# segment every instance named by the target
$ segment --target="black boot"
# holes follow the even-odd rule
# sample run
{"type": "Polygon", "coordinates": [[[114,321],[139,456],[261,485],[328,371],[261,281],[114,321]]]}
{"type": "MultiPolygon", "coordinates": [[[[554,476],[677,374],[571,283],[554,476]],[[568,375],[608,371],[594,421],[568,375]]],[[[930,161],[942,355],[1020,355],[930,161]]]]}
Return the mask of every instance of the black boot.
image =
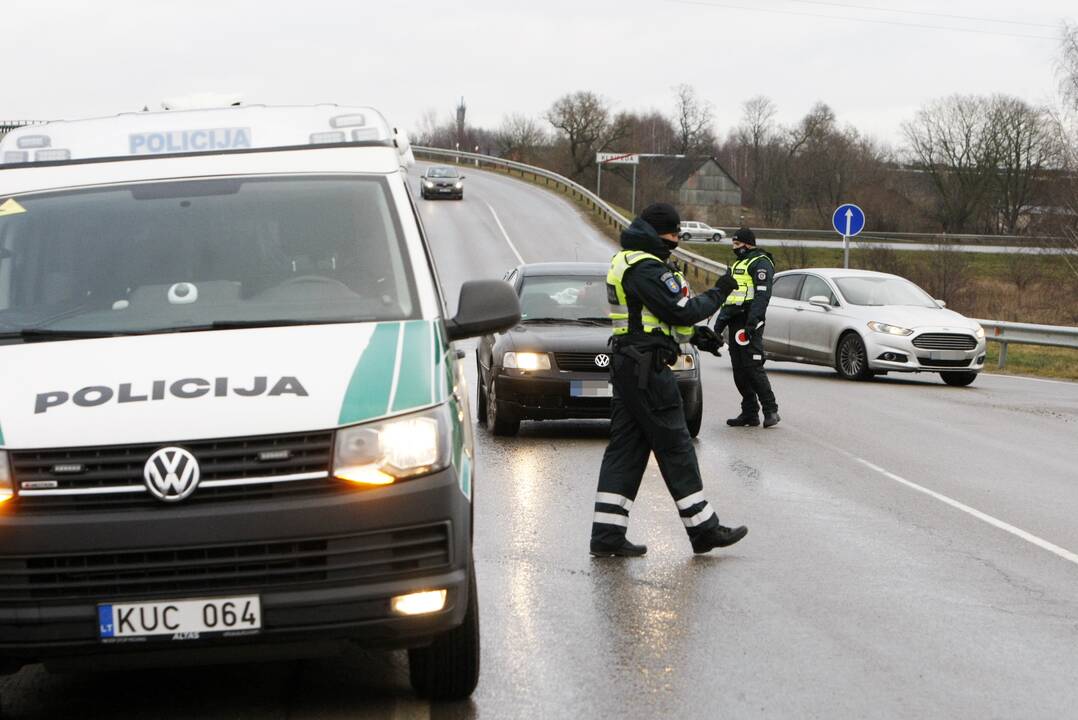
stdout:
{"type": "Polygon", "coordinates": [[[720,525],[711,529],[692,540],[692,546],[695,554],[705,553],[717,547],[726,547],[736,543],[746,536],[748,531],[746,526],[731,528],[720,525]]]}
{"type": "Polygon", "coordinates": [[[611,543],[592,540],[590,546],[590,554],[596,557],[636,557],[645,555],[647,551],[646,545],[630,543],[626,538],[622,538],[620,542],[615,542],[611,543]]]}
{"type": "Polygon", "coordinates": [[[728,419],[726,422],[728,426],[735,427],[754,427],[760,425],[760,420],[757,413],[748,414],[743,412],[736,417],[728,419]]]}
{"type": "Polygon", "coordinates": [[[776,409],[776,411],[770,412],[764,412],[763,428],[767,428],[772,427],[780,422],[781,419],[776,409]]]}

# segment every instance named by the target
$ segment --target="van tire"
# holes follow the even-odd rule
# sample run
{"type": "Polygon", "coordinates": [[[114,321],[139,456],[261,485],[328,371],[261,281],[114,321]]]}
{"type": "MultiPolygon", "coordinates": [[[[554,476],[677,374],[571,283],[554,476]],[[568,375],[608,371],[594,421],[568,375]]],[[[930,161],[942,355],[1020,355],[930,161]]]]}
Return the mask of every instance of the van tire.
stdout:
{"type": "Polygon", "coordinates": [[[470,696],[478,683],[480,668],[480,635],[478,601],[474,565],[469,570],[467,611],[461,625],[438,636],[429,646],[409,649],[409,669],[410,683],[417,694],[424,698],[432,700],[463,700],[470,696]]]}

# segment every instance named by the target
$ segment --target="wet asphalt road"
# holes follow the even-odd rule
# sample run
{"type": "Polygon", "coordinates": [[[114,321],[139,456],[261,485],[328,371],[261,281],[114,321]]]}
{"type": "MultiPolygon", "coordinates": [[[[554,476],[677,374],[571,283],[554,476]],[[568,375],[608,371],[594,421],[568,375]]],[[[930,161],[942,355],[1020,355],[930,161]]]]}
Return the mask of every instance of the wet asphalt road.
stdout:
{"type": "MultiPolygon", "coordinates": [[[[161,672],[60,675],[29,667],[0,685],[6,711],[13,717],[401,718],[720,717],[1073,717],[1078,697],[1078,555],[1078,466],[1078,384],[983,376],[967,389],[945,387],[935,376],[886,377],[867,383],[843,382],[827,369],[781,364],[770,366],[784,421],[775,429],[727,429],[722,421],[738,407],[727,360],[704,359],[705,421],[697,446],[708,496],[726,524],[748,523],[749,538],[726,551],[694,558],[656,467],[651,464],[633,513],[629,537],[649,544],[648,556],[628,561],[594,560],[586,552],[596,475],[606,438],[605,422],[525,423],[519,437],[501,440],[477,431],[476,544],[483,638],[483,676],[471,702],[433,708],[410,694],[403,653],[355,652],[344,658],[161,672]]],[[[606,260],[613,247],[561,199],[516,181],[470,169],[464,202],[421,202],[419,206],[450,294],[466,279],[499,276],[523,260],[606,260]]]]}

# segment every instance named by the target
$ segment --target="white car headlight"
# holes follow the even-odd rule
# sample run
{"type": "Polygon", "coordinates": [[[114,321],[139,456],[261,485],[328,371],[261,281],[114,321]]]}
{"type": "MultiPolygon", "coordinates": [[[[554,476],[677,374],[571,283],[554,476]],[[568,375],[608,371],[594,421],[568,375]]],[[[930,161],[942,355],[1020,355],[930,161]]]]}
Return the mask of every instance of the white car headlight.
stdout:
{"type": "Polygon", "coordinates": [[[0,503],[6,502],[14,496],[13,482],[7,453],[0,449],[0,503]]]}
{"type": "Polygon", "coordinates": [[[545,370],[551,367],[549,355],[545,353],[521,352],[514,352],[510,351],[505,353],[503,357],[503,366],[506,368],[526,370],[545,370]]]}
{"type": "Polygon", "coordinates": [[[975,334],[978,339],[985,339],[985,331],[982,326],[978,325],[975,334]]]}
{"type": "Polygon", "coordinates": [[[336,478],[364,485],[387,485],[399,480],[438,471],[450,465],[451,423],[448,405],[443,404],[430,410],[371,423],[343,428],[337,432],[333,471],[336,478]]]}
{"type": "Polygon", "coordinates": [[[876,321],[870,321],[866,324],[872,331],[899,336],[908,336],[913,334],[913,330],[876,321]]]}

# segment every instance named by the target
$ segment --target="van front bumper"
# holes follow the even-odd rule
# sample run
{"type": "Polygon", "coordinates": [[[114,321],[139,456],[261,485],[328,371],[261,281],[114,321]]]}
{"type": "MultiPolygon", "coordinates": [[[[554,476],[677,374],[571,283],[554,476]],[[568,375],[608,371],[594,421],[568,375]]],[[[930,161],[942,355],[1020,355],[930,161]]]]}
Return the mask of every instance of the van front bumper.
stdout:
{"type": "Polygon", "coordinates": [[[330,648],[352,641],[379,647],[418,647],[462,623],[467,606],[471,555],[471,502],[462,492],[455,469],[381,488],[341,491],[300,499],[151,507],[133,511],[19,515],[17,511],[0,517],[0,661],[7,669],[40,661],[72,662],[150,655],[194,658],[197,662],[265,655],[269,646],[287,647],[302,655],[303,648],[330,648]],[[98,637],[98,604],[253,595],[260,596],[263,628],[258,634],[232,638],[103,642],[98,637]],[[431,589],[447,589],[446,605],[440,612],[410,617],[395,616],[389,606],[393,596],[431,589]]]}

